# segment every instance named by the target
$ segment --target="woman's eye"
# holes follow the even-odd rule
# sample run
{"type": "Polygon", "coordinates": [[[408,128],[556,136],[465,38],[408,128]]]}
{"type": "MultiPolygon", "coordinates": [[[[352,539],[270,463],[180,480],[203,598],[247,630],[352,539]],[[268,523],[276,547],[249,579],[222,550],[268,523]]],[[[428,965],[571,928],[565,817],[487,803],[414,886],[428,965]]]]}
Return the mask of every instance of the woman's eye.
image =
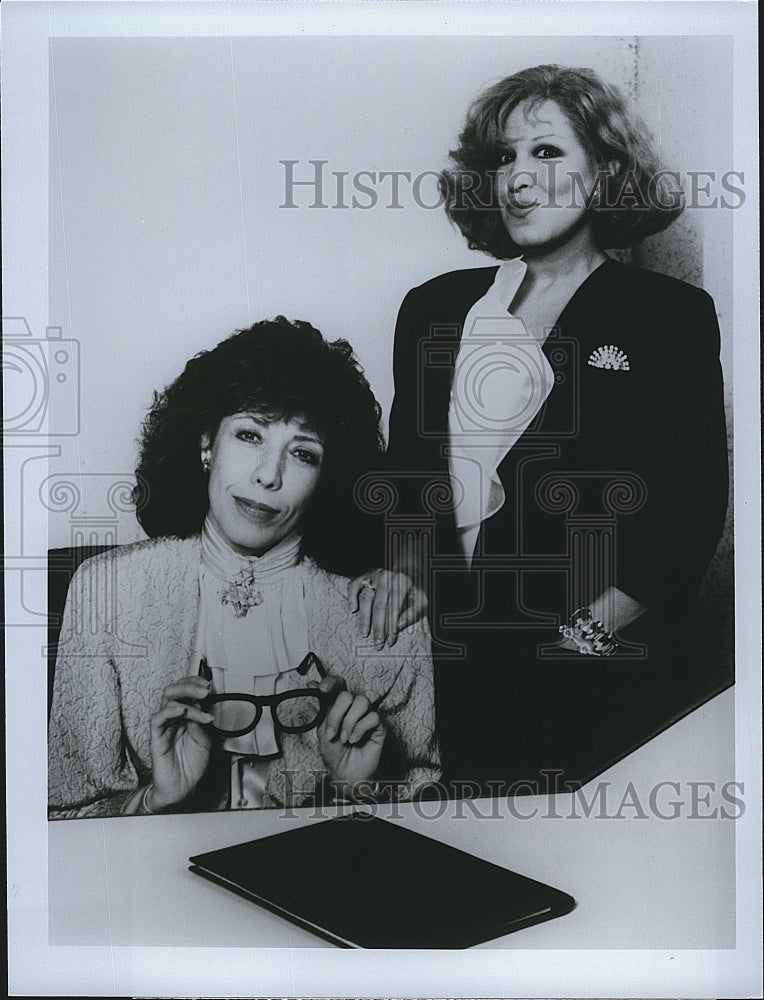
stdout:
{"type": "Polygon", "coordinates": [[[310,466],[317,467],[321,461],[321,456],[315,452],[307,449],[299,448],[293,451],[293,455],[302,463],[310,466]]]}
{"type": "Polygon", "coordinates": [[[258,431],[248,428],[241,428],[236,433],[236,437],[240,440],[251,443],[259,442],[261,440],[261,436],[258,431]]]}
{"type": "Polygon", "coordinates": [[[542,159],[547,159],[558,158],[562,156],[562,152],[559,148],[552,146],[541,146],[536,151],[537,156],[542,159]]]}
{"type": "Polygon", "coordinates": [[[507,165],[513,162],[514,158],[514,152],[506,151],[499,154],[499,165],[507,165]]]}

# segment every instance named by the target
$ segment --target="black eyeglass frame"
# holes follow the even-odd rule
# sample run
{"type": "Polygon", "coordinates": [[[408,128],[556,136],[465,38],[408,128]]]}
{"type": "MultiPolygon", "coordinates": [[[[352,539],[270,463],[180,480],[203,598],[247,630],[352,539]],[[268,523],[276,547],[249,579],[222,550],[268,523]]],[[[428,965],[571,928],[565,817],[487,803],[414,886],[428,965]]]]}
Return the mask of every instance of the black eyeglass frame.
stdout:
{"type": "MultiPolygon", "coordinates": [[[[275,730],[290,734],[300,734],[318,727],[324,721],[332,701],[331,694],[312,688],[296,688],[273,695],[259,696],[240,693],[232,693],[210,694],[199,703],[202,711],[208,712],[213,705],[229,701],[244,702],[254,705],[256,711],[254,721],[246,727],[236,730],[223,729],[211,722],[209,727],[222,737],[233,738],[246,735],[256,728],[262,717],[264,708],[269,707],[275,730]],[[317,716],[308,723],[296,726],[289,726],[281,722],[276,715],[275,709],[280,703],[296,698],[313,697],[320,703],[317,716]]],[[[327,676],[325,668],[315,653],[309,652],[297,668],[298,673],[305,675],[313,666],[322,678],[327,676]]],[[[204,658],[200,663],[199,675],[211,680],[211,672],[204,658]]]]}

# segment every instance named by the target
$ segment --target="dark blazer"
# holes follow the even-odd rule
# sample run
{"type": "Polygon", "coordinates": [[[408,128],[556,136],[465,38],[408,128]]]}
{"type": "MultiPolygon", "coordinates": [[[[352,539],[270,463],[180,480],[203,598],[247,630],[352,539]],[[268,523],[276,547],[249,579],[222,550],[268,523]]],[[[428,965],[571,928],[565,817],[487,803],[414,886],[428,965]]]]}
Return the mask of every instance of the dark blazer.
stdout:
{"type": "Polygon", "coordinates": [[[464,712],[464,680],[478,679],[474,710],[484,720],[489,701],[499,713],[496,726],[506,730],[507,701],[542,701],[544,719],[555,719],[602,700],[602,692],[617,689],[620,699],[650,676],[672,674],[679,697],[694,666],[680,655],[695,597],[720,535],[727,501],[727,457],[717,318],[712,300],[704,291],[669,277],[608,260],[583,283],[566,307],[542,349],[555,374],[555,384],[543,408],[498,469],[507,497],[505,505],[482,525],[471,574],[460,557],[448,494],[447,423],[453,367],[466,314],[493,282],[496,267],[457,271],[437,277],[408,293],[399,312],[395,340],[395,396],[390,419],[388,471],[399,496],[388,523],[414,526],[429,536],[432,629],[436,652],[440,651],[441,690],[455,686],[440,698],[444,726],[453,702],[464,712]],[[616,661],[560,654],[551,649],[559,623],[611,584],[646,605],[649,613],[621,634],[624,652],[616,661]],[[593,351],[611,344],[627,354],[629,371],[604,370],[588,363],[593,351]],[[458,671],[466,656],[470,670],[458,671]]]}

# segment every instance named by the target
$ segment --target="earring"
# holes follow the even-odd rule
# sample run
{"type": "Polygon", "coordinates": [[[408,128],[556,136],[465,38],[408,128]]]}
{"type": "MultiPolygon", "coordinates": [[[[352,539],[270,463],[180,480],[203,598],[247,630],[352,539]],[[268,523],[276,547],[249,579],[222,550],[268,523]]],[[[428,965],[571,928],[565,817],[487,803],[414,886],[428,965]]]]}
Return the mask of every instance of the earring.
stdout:
{"type": "Polygon", "coordinates": [[[211,461],[210,452],[206,451],[202,453],[201,460],[203,470],[205,473],[209,472],[211,461]]]}

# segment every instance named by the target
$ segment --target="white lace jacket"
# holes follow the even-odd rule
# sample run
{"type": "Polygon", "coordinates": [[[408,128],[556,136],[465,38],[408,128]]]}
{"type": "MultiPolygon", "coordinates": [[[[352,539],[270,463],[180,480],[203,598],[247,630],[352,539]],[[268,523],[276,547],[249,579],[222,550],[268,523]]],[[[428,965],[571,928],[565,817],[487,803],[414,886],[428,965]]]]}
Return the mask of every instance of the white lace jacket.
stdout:
{"type": "MultiPolygon", "coordinates": [[[[49,811],[52,819],[119,815],[137,788],[151,779],[150,717],[158,708],[165,685],[189,673],[189,661],[198,617],[200,541],[195,539],[160,538],[110,550],[84,562],[73,577],[67,598],[60,639],[49,730],[49,811]]],[[[307,558],[301,564],[311,647],[329,671],[343,676],[349,690],[379,701],[379,711],[388,732],[387,741],[393,741],[405,760],[408,793],[441,775],[435,732],[434,691],[429,633],[423,622],[402,633],[394,647],[378,652],[361,634],[347,603],[347,579],[323,571],[307,558]]],[[[314,730],[299,735],[281,734],[283,756],[270,763],[266,786],[265,805],[297,804],[313,795],[325,771],[314,730]]]]}

